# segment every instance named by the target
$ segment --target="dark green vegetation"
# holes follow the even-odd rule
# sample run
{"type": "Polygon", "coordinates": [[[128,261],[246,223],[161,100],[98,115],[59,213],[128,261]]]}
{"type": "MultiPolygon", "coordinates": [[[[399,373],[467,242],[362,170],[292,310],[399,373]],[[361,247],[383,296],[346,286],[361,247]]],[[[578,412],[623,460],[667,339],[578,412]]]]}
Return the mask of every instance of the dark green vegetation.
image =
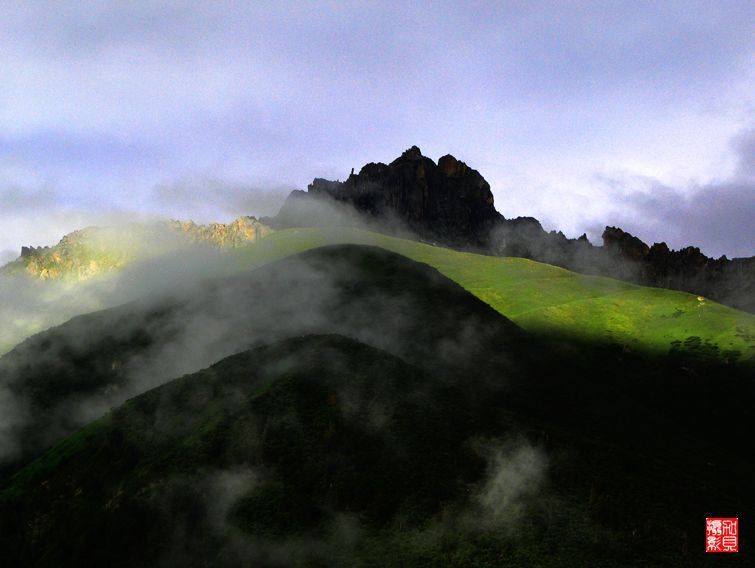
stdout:
{"type": "Polygon", "coordinates": [[[444,375],[468,369],[509,368],[510,353],[523,352],[513,344],[526,344],[526,336],[519,328],[431,268],[379,249],[351,246],[316,249],[235,277],[219,279],[175,294],[78,317],[65,324],[32,337],[0,359],[0,381],[22,410],[11,431],[24,445],[14,459],[14,467],[51,443],[131,396],[185,373],[195,371],[252,345],[308,333],[338,333],[361,340],[444,375]]]}
{"type": "Polygon", "coordinates": [[[745,524],[755,498],[751,481],[752,368],[708,356],[704,340],[681,342],[669,355],[650,355],[615,345],[527,333],[433,269],[379,249],[342,245],[314,250],[240,276],[213,282],[168,301],[155,300],[81,317],[29,340],[0,360],[3,383],[24,405],[31,420],[17,422],[22,447],[0,487],[0,547],[9,565],[303,565],[628,566],[705,564],[702,527],[705,515],[739,515],[745,524]],[[169,354],[195,370],[225,356],[214,366],[138,395],[22,467],[42,446],[74,428],[88,413],[178,375],[169,354]]]}

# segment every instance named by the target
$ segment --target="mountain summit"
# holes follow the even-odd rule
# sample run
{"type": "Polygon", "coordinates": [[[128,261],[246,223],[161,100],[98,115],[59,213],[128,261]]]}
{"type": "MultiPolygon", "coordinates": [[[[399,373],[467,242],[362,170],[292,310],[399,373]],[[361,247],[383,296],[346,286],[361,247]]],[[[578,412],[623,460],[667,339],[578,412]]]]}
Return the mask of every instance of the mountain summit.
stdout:
{"type": "Polygon", "coordinates": [[[389,164],[368,162],[357,174],[352,173],[345,182],[316,178],[308,187],[308,194],[300,191],[292,193],[276,219],[276,224],[288,226],[313,224],[305,200],[318,200],[320,204],[331,202],[336,208],[346,205],[370,220],[392,225],[395,229],[407,229],[421,238],[459,248],[487,248],[489,232],[502,218],[493,205],[494,199],[489,185],[480,173],[450,155],[442,156],[437,164],[423,154],[417,146],[413,146],[389,164]]]}

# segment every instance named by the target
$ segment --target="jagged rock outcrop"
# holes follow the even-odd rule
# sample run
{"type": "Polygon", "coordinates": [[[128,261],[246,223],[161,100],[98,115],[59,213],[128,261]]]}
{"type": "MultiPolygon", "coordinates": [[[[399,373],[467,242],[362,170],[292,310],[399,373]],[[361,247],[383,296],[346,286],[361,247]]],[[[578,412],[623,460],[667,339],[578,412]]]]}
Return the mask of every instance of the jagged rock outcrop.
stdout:
{"type": "Polygon", "coordinates": [[[118,269],[139,258],[147,258],[173,247],[188,243],[202,243],[221,248],[234,248],[254,241],[269,235],[272,230],[254,217],[243,216],[228,224],[214,223],[207,225],[199,225],[190,220],[185,222],[174,220],[145,225],[134,224],[113,228],[91,227],[66,234],[57,245],[41,247],[24,246],[18,259],[4,266],[0,270],[7,273],[24,273],[36,278],[47,280],[67,279],[84,280],[104,272],[118,269]]]}
{"type": "Polygon", "coordinates": [[[487,248],[489,232],[502,218],[493,205],[493,195],[488,184],[480,173],[450,155],[443,156],[437,164],[423,155],[418,147],[413,146],[390,164],[370,163],[364,166],[357,175],[352,173],[344,183],[317,178],[308,187],[308,192],[294,192],[285,203],[280,213],[272,222],[274,226],[302,226],[335,223],[339,224],[380,223],[382,227],[398,232],[409,231],[424,239],[459,248],[487,248]],[[361,214],[358,218],[348,214],[349,207],[361,214]],[[314,220],[309,207],[316,211],[314,220]]]}
{"type": "Polygon", "coordinates": [[[755,258],[729,260],[708,258],[693,246],[672,252],[664,242],[650,247],[638,238],[616,227],[605,227],[602,246],[593,246],[584,234],[577,239],[569,239],[560,232],[544,230],[539,221],[531,217],[505,218],[495,210],[491,188],[480,173],[450,155],[442,156],[436,164],[414,145],[390,164],[370,163],[343,182],[316,178],[306,192],[298,190],[291,193],[277,217],[263,220],[275,228],[340,225],[362,226],[390,233],[406,232],[427,241],[459,249],[499,255],[524,257],[560,266],[583,273],[605,275],[647,285],[683,290],[699,294],[747,311],[755,312],[755,258]]]}
{"type": "Polygon", "coordinates": [[[724,256],[717,259],[707,257],[697,247],[689,246],[679,250],[671,250],[665,242],[655,243],[650,247],[638,238],[618,228],[607,226],[602,236],[605,252],[610,253],[613,257],[631,264],[634,268],[628,279],[644,284],[658,287],[676,289],[699,294],[750,312],[755,312],[755,257],[728,259],[724,256]]]}
{"type": "Polygon", "coordinates": [[[270,228],[252,216],[241,216],[229,224],[213,223],[206,225],[199,225],[191,221],[183,221],[173,220],[169,221],[169,226],[180,232],[191,242],[207,243],[222,248],[237,247],[262,238],[268,235],[272,232],[270,228]]]}
{"type": "Polygon", "coordinates": [[[129,253],[126,247],[114,246],[110,239],[106,237],[102,229],[92,227],[68,233],[55,246],[22,246],[19,259],[0,268],[5,273],[24,273],[43,280],[52,279],[70,278],[78,280],[84,280],[102,272],[118,268],[128,261],[129,253]]]}
{"type": "Polygon", "coordinates": [[[22,246],[21,251],[20,258],[26,258],[41,254],[50,249],[50,246],[41,246],[37,247],[31,246],[22,246]]]}
{"type": "Polygon", "coordinates": [[[602,235],[603,244],[606,249],[616,253],[631,261],[642,261],[647,258],[650,248],[638,238],[616,227],[606,227],[602,235]]]}

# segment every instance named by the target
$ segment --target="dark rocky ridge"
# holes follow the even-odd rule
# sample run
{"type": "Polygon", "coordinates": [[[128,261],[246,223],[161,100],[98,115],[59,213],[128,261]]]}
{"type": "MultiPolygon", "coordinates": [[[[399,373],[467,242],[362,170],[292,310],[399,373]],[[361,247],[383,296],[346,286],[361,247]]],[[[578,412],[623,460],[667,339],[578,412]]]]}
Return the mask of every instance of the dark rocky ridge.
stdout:
{"type": "Polygon", "coordinates": [[[619,228],[607,227],[602,235],[603,246],[592,245],[584,234],[577,239],[569,239],[560,232],[544,230],[538,220],[531,217],[505,218],[495,209],[493,195],[487,182],[479,172],[451,155],[442,156],[437,163],[422,154],[418,147],[413,146],[390,164],[370,163],[342,182],[316,178],[306,191],[293,191],[276,217],[261,220],[274,228],[338,225],[362,226],[388,233],[413,236],[425,241],[455,248],[488,254],[529,258],[585,273],[605,275],[646,285],[680,290],[703,295],[725,304],[755,313],[755,257],[734,259],[706,257],[696,246],[673,251],[663,242],[651,246],[619,228]]]}
{"type": "Polygon", "coordinates": [[[663,288],[677,289],[704,295],[726,304],[755,313],[755,257],[729,259],[724,256],[717,259],[708,257],[702,253],[698,247],[690,246],[677,250],[671,250],[665,242],[655,243],[650,247],[636,237],[618,228],[608,226],[602,235],[604,244],[605,254],[611,253],[634,264],[636,273],[635,279],[639,282],[663,288]]]}

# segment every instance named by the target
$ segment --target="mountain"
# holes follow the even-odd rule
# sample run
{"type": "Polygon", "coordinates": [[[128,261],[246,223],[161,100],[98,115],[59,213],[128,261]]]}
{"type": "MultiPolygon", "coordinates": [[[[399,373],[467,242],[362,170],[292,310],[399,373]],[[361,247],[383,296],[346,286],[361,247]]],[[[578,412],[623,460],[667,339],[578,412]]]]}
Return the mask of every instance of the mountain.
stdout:
{"type": "Polygon", "coordinates": [[[66,235],[55,246],[35,247],[22,247],[20,258],[0,268],[0,272],[8,274],[24,274],[40,279],[62,279],[85,280],[97,275],[120,269],[138,259],[150,258],[191,243],[199,243],[221,248],[237,247],[268,235],[272,230],[253,217],[245,216],[227,224],[215,223],[200,226],[192,221],[172,221],[142,224],[131,224],[119,227],[91,227],[75,231],[66,235]]]}
{"type": "MultiPolygon", "coordinates": [[[[9,564],[41,566],[172,566],[305,565],[574,566],[702,565],[706,559],[696,542],[701,519],[712,510],[739,515],[753,501],[750,453],[740,451],[752,430],[750,377],[742,370],[656,358],[647,362],[636,355],[527,334],[434,271],[390,253],[363,247],[332,247],[305,254],[305,265],[327,270],[339,261],[337,298],[327,306],[334,322],[359,322],[350,329],[384,343],[386,350],[338,335],[302,335],[271,342],[230,355],[206,369],[169,382],[129,400],[67,438],[0,484],[0,545],[9,564]],[[713,425],[726,424],[726,437],[713,425]]],[[[324,285],[321,273],[275,291],[300,311],[298,288],[324,285]]],[[[79,386],[98,382],[96,368],[79,374],[79,386]]],[[[98,357],[98,344],[80,352],[79,365],[98,357]]],[[[289,262],[268,268],[283,274],[305,267],[289,262]]],[[[159,313],[141,325],[148,334],[159,313]]],[[[41,393],[46,385],[36,380],[33,391],[41,393]]],[[[247,295],[265,288],[242,286],[247,295]]],[[[257,313],[237,306],[250,319],[257,313]]]]}
{"type": "Polygon", "coordinates": [[[647,288],[603,277],[580,274],[522,258],[471,254],[373,232],[338,227],[282,230],[234,248],[189,247],[182,237],[180,246],[165,245],[167,238],[155,244],[148,256],[86,281],[42,280],[4,274],[0,279],[0,316],[5,323],[0,328],[0,354],[7,352],[24,339],[78,315],[118,305],[145,296],[159,294],[172,295],[204,278],[235,274],[320,246],[344,244],[360,244],[380,247],[432,266],[502,314],[524,328],[539,333],[570,334],[590,341],[622,345],[633,350],[665,353],[675,348],[732,361],[749,359],[754,355],[755,321],[753,316],[721,305],[707,298],[669,290],[647,288]]]}
{"type": "Polygon", "coordinates": [[[9,471],[52,443],[134,395],[182,374],[193,372],[252,345],[309,333],[338,333],[371,344],[430,370],[439,376],[465,372],[472,367],[480,371],[495,365],[501,371],[527,356],[523,331],[459,286],[427,266],[375,247],[343,246],[318,248],[235,276],[203,282],[185,290],[74,318],[65,324],[29,338],[0,359],[0,400],[3,404],[0,463],[9,471]],[[494,352],[508,344],[522,346],[501,360],[494,352]]]}
{"type": "Polygon", "coordinates": [[[414,146],[389,164],[370,163],[343,182],[315,179],[306,192],[295,190],[290,195],[275,218],[242,217],[229,224],[214,223],[207,226],[177,221],[108,229],[90,228],[68,234],[54,247],[22,247],[20,258],[0,269],[4,274],[28,274],[41,279],[87,279],[94,275],[115,271],[139,259],[152,258],[188,243],[201,243],[223,248],[230,248],[257,241],[274,229],[341,226],[358,227],[478,253],[532,259],[586,274],[603,275],[644,285],[685,291],[706,297],[755,314],[755,258],[709,258],[692,246],[674,252],[663,242],[649,246],[636,237],[616,227],[605,227],[602,246],[593,246],[584,235],[577,239],[569,239],[560,232],[546,232],[537,219],[531,217],[505,218],[495,210],[491,188],[480,173],[450,155],[441,157],[437,164],[414,146]]]}
{"type": "MultiPolygon", "coordinates": [[[[28,291],[37,311],[48,312],[78,289],[90,306],[109,305],[27,338],[0,358],[0,546],[5,564],[16,566],[371,566],[687,566],[711,564],[702,547],[701,521],[707,516],[738,516],[746,527],[755,494],[751,481],[755,354],[755,316],[699,296],[576,272],[524,258],[539,255],[635,278],[704,283],[711,265],[696,249],[669,251],[609,226],[602,247],[543,231],[535,218],[505,219],[495,211],[489,186],[478,172],[447,155],[436,165],[415,147],[389,165],[370,164],[343,183],[316,179],[309,192],[293,193],[275,220],[242,218],[231,224],[205,226],[177,222],[75,232],[50,249],[24,249],[22,259],[4,269],[0,298],[14,298],[13,306],[3,306],[4,327],[31,316],[19,290],[28,291]],[[66,278],[85,279],[104,271],[108,276],[73,285],[66,278]],[[447,242],[457,251],[419,241],[447,242]]],[[[721,260],[721,274],[749,265],[721,260]]],[[[732,280],[732,294],[751,291],[732,280]]]]}
{"type": "Polygon", "coordinates": [[[733,375],[751,367],[755,351],[755,319],[750,315],[674,291],[643,288],[599,277],[584,276],[528,260],[472,255],[366,232],[299,230],[279,231],[253,246],[235,250],[240,266],[253,267],[235,275],[205,281],[102,311],[84,315],[31,337],[0,358],[0,441],[0,469],[11,470],[54,442],[128,398],[177,376],[196,371],[249,346],[306,333],[337,333],[363,341],[441,374],[452,373],[462,363],[479,371],[492,364],[505,368],[495,355],[505,345],[513,346],[502,358],[521,366],[535,337],[548,337],[643,358],[667,355],[674,366],[690,369],[710,363],[733,375]],[[370,246],[343,245],[345,241],[370,246]]]}
{"type": "Polygon", "coordinates": [[[649,247],[636,238],[617,228],[605,227],[602,247],[593,246],[584,235],[578,239],[569,239],[559,232],[546,232],[535,218],[527,217],[507,219],[495,210],[491,188],[480,173],[450,155],[442,156],[436,164],[414,145],[390,164],[370,163],[343,182],[315,179],[306,193],[298,190],[291,193],[276,217],[264,220],[275,228],[345,225],[360,226],[401,235],[412,234],[426,241],[456,248],[491,254],[529,258],[584,273],[605,275],[646,285],[682,290],[706,296],[740,309],[755,312],[755,257],[746,259],[709,258],[693,247],[671,252],[664,242],[649,247]]]}
{"type": "MultiPolygon", "coordinates": [[[[543,355],[542,337],[574,345],[587,365],[594,350],[620,353],[620,357],[654,361],[661,354],[669,360],[645,377],[655,376],[669,365],[669,373],[697,373],[694,368],[710,366],[734,377],[752,367],[753,317],[742,313],[743,319],[726,319],[738,313],[727,308],[691,306],[688,314],[674,304],[664,305],[651,290],[626,290],[627,299],[622,301],[621,283],[594,281],[527,261],[451,253],[462,258],[445,258],[445,271],[472,274],[510,284],[486,294],[519,297],[520,304],[497,305],[504,311],[516,306],[522,315],[515,317],[531,330],[530,334],[432,267],[380,248],[348,245],[322,246],[234,276],[205,281],[181,290],[81,316],[27,339],[0,359],[0,399],[2,406],[0,470],[11,471],[57,440],[131,397],[185,373],[193,372],[252,345],[275,341],[299,334],[338,333],[375,346],[441,376],[473,374],[502,375],[511,380],[543,355]],[[533,318],[533,302],[546,299],[557,304],[545,304],[544,319],[533,318]],[[548,318],[566,322],[581,315],[584,327],[547,325],[548,318]],[[656,303],[649,319],[633,321],[621,312],[640,313],[656,303]],[[635,329],[642,341],[634,341],[623,329],[635,329]],[[607,285],[605,302],[597,291],[607,285]],[[603,326],[613,326],[613,333],[606,335],[603,326]],[[593,294],[577,301],[574,297],[584,293],[593,294]],[[501,262],[516,265],[507,269],[501,262]]],[[[436,263],[429,254],[443,250],[400,240],[396,249],[436,263]]],[[[317,246],[312,241],[298,240],[299,246],[317,246]]],[[[658,290],[665,295],[679,294],[658,290]]]]}
{"type": "Polygon", "coordinates": [[[523,258],[473,254],[363,230],[337,228],[281,229],[255,245],[236,249],[230,256],[242,267],[256,266],[308,250],[329,245],[352,244],[376,246],[433,267],[503,315],[528,331],[540,334],[576,337],[592,343],[613,345],[636,352],[662,354],[674,351],[731,362],[752,360],[755,355],[755,316],[717,303],[705,297],[672,290],[644,287],[600,276],[585,275],[523,258]]]}

